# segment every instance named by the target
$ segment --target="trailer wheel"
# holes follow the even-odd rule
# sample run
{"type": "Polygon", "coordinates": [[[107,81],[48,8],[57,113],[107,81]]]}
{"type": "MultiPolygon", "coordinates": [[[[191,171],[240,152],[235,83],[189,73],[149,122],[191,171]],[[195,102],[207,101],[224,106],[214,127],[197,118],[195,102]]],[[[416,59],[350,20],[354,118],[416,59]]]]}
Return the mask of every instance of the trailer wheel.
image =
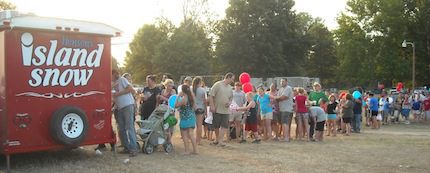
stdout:
{"type": "Polygon", "coordinates": [[[84,112],[80,109],[76,107],[70,106],[65,106],[55,111],[51,118],[50,125],[50,129],[52,137],[58,142],[65,145],[70,146],[78,146],[85,138],[87,134],[88,128],[88,121],[86,116],[84,112]]]}

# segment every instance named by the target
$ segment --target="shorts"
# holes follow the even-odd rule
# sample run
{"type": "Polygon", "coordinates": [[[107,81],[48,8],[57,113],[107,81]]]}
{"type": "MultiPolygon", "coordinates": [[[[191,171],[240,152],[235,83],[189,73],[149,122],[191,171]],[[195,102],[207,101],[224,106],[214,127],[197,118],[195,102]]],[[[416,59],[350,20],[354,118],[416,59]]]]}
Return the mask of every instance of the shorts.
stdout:
{"type": "Polygon", "coordinates": [[[426,119],[429,120],[430,118],[430,111],[425,111],[426,119]]]}
{"type": "Polygon", "coordinates": [[[378,111],[371,111],[371,116],[374,117],[372,116],[377,116],[378,115],[378,111]]]}
{"type": "Polygon", "coordinates": [[[405,118],[409,117],[410,111],[410,109],[402,109],[401,113],[403,117],[404,116],[405,118]]]}
{"type": "Polygon", "coordinates": [[[336,120],[337,117],[336,114],[328,114],[327,119],[330,120],[336,120]]]}
{"type": "Polygon", "coordinates": [[[229,120],[230,122],[237,121],[242,121],[242,113],[234,113],[229,115],[229,120]]]}
{"type": "Polygon", "coordinates": [[[309,119],[309,114],[307,113],[296,113],[297,122],[298,121],[303,121],[305,119],[309,119]]]}
{"type": "Polygon", "coordinates": [[[245,131],[248,131],[257,132],[257,124],[252,124],[250,123],[248,124],[249,123],[245,124],[245,131]]]}
{"type": "Polygon", "coordinates": [[[378,116],[376,116],[376,120],[381,121],[383,120],[381,119],[383,119],[381,114],[378,114],[378,116]]]}
{"type": "Polygon", "coordinates": [[[371,111],[369,109],[365,108],[364,113],[365,113],[365,117],[370,118],[371,116],[371,112],[370,114],[371,111]]]}
{"type": "Polygon", "coordinates": [[[214,129],[213,124],[207,124],[207,127],[208,131],[214,131],[214,129]]]}
{"type": "Polygon", "coordinates": [[[321,121],[323,122],[318,122],[317,121],[315,130],[318,131],[324,131],[324,129],[325,121],[321,121]]]}
{"type": "Polygon", "coordinates": [[[180,128],[180,130],[184,130],[191,129],[195,129],[194,125],[193,127],[190,127],[180,128]]]}
{"type": "Polygon", "coordinates": [[[280,112],[280,123],[283,124],[287,124],[291,123],[293,115],[293,113],[291,112],[280,112]]]}
{"type": "Polygon", "coordinates": [[[281,113],[279,112],[273,112],[273,117],[272,122],[275,122],[280,123],[281,119],[281,113]]]}
{"type": "Polygon", "coordinates": [[[229,127],[229,114],[223,114],[215,113],[213,116],[213,127],[217,129],[221,127],[224,128],[228,129],[229,127]]]}
{"type": "Polygon", "coordinates": [[[342,117],[343,122],[346,123],[351,123],[352,122],[352,118],[350,117],[342,117]]]}
{"type": "Polygon", "coordinates": [[[273,112],[263,113],[262,112],[260,113],[261,119],[268,119],[272,120],[273,118],[273,112]]]}
{"type": "Polygon", "coordinates": [[[205,110],[201,108],[197,108],[195,111],[195,114],[198,115],[203,115],[205,112],[205,110]]]}

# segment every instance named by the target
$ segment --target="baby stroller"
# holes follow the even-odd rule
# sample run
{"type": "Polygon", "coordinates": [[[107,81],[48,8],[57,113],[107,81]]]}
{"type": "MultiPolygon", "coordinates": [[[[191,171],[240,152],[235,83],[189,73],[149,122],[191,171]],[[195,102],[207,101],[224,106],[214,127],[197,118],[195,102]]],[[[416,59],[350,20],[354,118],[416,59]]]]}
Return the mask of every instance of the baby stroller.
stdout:
{"type": "Polygon", "coordinates": [[[176,125],[177,121],[175,117],[170,115],[174,111],[167,106],[161,105],[153,111],[147,120],[140,121],[136,121],[140,127],[137,131],[138,136],[142,139],[143,143],[142,147],[142,151],[147,154],[152,154],[158,145],[163,145],[165,152],[169,153],[173,151],[173,146],[167,134],[171,132],[166,132],[167,129],[176,125]]]}

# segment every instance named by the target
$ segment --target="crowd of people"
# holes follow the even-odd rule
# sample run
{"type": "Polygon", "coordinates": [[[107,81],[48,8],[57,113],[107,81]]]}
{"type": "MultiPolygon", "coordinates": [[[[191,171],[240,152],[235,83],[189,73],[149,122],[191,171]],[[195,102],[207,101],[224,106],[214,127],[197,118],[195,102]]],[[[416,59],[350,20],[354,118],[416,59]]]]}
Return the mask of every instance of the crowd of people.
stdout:
{"type": "MultiPolygon", "coordinates": [[[[381,125],[403,122],[407,124],[411,123],[409,116],[412,109],[413,121],[430,121],[430,98],[428,93],[426,97],[420,93],[391,95],[384,92],[377,95],[370,92],[363,93],[360,97],[354,98],[350,93],[334,93],[324,92],[319,83],[314,83],[312,91],[308,92],[302,88],[293,88],[289,86],[286,78],[281,79],[279,88],[277,83],[272,83],[267,91],[262,85],[254,88],[252,92],[244,93],[241,88],[241,83],[235,82],[235,74],[227,73],[222,80],[215,83],[209,90],[205,87],[202,77],[186,77],[181,85],[176,88],[173,80],[170,74],[164,74],[161,84],[156,84],[156,75],[147,75],[146,84],[142,91],[136,92],[132,87],[131,75],[127,73],[121,77],[117,71],[113,70],[113,90],[114,112],[118,127],[118,135],[124,149],[122,152],[135,156],[139,148],[134,127],[135,116],[139,115],[142,120],[147,119],[159,104],[169,104],[169,98],[176,93],[180,99],[177,99],[174,105],[178,113],[180,134],[185,148],[184,154],[197,154],[197,149],[204,139],[209,140],[211,145],[225,147],[227,141],[235,141],[246,144],[248,139],[257,144],[262,141],[279,141],[288,142],[292,140],[303,141],[323,141],[325,135],[334,137],[338,134],[348,136],[352,133],[361,133],[362,117],[365,117],[365,125],[375,129],[381,128],[381,125]],[[292,134],[292,124],[295,120],[295,134],[292,134]]],[[[167,133],[172,134],[173,130],[167,133]]]]}

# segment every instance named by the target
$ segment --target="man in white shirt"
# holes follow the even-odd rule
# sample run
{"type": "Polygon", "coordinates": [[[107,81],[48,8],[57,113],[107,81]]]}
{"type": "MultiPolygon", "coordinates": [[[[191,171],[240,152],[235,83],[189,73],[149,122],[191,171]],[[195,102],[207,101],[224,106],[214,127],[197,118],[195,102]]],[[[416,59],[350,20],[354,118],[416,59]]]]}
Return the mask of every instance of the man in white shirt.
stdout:
{"type": "Polygon", "coordinates": [[[114,92],[112,94],[115,104],[117,110],[116,110],[119,129],[119,136],[123,136],[122,137],[121,141],[125,148],[123,153],[128,153],[132,156],[136,156],[138,152],[136,135],[134,125],[135,105],[135,100],[133,96],[136,92],[126,78],[120,76],[118,70],[112,70],[112,74],[113,88],[114,92]]]}
{"type": "Polygon", "coordinates": [[[292,88],[288,85],[287,80],[288,79],[284,78],[280,80],[281,86],[278,92],[279,100],[278,98],[281,116],[281,120],[280,122],[282,125],[284,132],[284,137],[285,135],[284,141],[289,142],[290,138],[290,133],[291,123],[293,115],[293,98],[294,96],[292,88]]]}

